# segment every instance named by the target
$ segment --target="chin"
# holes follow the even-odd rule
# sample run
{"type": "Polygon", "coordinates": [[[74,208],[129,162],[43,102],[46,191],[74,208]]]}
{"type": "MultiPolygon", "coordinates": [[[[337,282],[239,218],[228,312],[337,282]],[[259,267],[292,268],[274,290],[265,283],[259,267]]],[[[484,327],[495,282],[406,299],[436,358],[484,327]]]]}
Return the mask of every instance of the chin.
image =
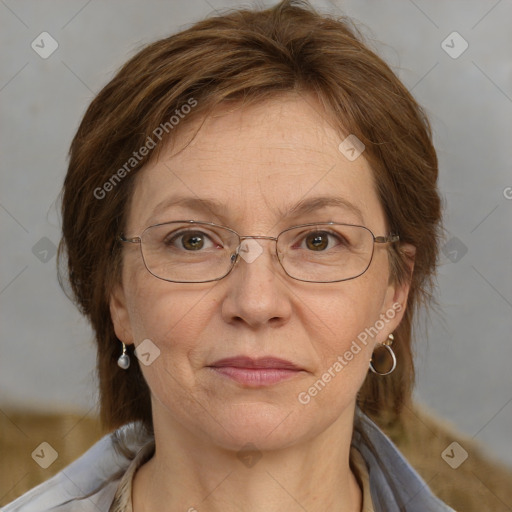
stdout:
{"type": "MultiPolygon", "coordinates": [[[[214,429],[217,438],[214,442],[226,449],[238,451],[247,444],[252,444],[260,451],[282,449],[294,444],[308,436],[308,421],[299,421],[300,410],[290,407],[277,407],[276,405],[262,402],[251,403],[247,402],[229,406],[228,410],[216,410],[215,418],[219,424],[215,425],[214,429]]],[[[316,429],[312,423],[311,430],[316,429]]],[[[309,435],[314,435],[310,431],[309,435]]],[[[215,435],[211,430],[211,434],[215,435]]]]}

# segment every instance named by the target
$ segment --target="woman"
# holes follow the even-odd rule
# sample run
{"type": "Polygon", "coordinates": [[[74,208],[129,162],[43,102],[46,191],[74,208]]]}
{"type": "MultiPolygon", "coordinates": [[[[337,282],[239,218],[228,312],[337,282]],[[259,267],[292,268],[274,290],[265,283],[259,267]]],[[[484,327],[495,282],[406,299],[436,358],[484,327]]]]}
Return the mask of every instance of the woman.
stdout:
{"type": "Polygon", "coordinates": [[[192,28],[149,45],[133,57],[91,103],[73,141],[63,193],[63,237],[59,255],[67,257],[70,283],[80,310],[89,318],[97,336],[102,422],[113,431],[62,472],[7,506],[6,510],[211,511],[221,510],[443,511],[451,509],[438,500],[372,420],[398,415],[410,399],[412,385],[411,326],[415,310],[429,299],[436,262],[441,215],[437,183],[437,161],[428,123],[418,105],[386,64],[362,43],[347,21],[321,16],[305,3],[288,1],[263,11],[240,10],[195,24],[192,28]]]}

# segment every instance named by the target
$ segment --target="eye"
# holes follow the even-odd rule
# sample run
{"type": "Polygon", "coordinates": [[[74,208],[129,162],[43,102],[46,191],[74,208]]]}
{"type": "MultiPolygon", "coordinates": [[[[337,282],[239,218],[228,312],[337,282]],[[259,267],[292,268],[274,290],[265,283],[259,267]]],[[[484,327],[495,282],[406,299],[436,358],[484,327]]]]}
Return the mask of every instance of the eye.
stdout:
{"type": "Polygon", "coordinates": [[[193,230],[187,230],[185,231],[181,231],[177,233],[171,233],[165,238],[164,243],[167,246],[171,246],[177,249],[183,249],[187,251],[199,251],[203,249],[208,249],[222,247],[222,244],[214,242],[210,236],[203,231],[193,230]]]}
{"type": "Polygon", "coordinates": [[[332,233],[328,231],[313,231],[315,232],[310,232],[304,237],[304,241],[307,249],[317,252],[322,252],[326,250],[326,249],[330,249],[337,245],[346,245],[347,243],[346,239],[342,236],[336,233],[332,233]]]}

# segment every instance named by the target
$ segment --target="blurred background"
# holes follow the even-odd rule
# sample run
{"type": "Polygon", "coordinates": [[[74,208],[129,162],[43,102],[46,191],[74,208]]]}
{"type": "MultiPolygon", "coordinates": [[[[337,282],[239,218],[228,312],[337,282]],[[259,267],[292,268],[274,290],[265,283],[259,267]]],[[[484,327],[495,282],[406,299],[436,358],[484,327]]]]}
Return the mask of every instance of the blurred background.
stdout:
{"type": "MultiPolygon", "coordinates": [[[[10,436],[9,449],[24,459],[0,488],[0,505],[14,498],[36,478],[48,478],[35,454],[43,441],[40,425],[55,415],[53,445],[72,440],[74,458],[87,449],[91,439],[98,437],[94,348],[91,331],[57,283],[55,254],[60,235],[58,196],[66,171],[68,147],[87,106],[116,70],[143,45],[185,28],[215,11],[244,6],[269,6],[278,2],[247,2],[215,0],[166,1],[34,0],[0,0],[1,42],[0,68],[1,158],[0,218],[2,242],[0,285],[1,342],[0,351],[0,433],[4,441],[10,436]]],[[[371,47],[387,61],[431,117],[440,164],[440,188],[445,201],[446,242],[443,247],[438,280],[438,311],[419,321],[415,338],[417,361],[416,401],[483,448],[484,453],[512,467],[512,256],[512,61],[511,0],[374,0],[326,1],[311,2],[322,12],[347,15],[355,20],[371,47]]]]}

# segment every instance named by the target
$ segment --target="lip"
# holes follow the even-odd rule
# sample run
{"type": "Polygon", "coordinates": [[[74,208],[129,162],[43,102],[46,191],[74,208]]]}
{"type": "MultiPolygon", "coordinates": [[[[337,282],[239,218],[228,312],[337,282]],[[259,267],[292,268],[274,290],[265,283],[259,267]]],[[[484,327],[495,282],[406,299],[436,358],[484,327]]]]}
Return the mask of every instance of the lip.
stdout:
{"type": "Polygon", "coordinates": [[[236,356],[238,357],[227,358],[219,360],[208,366],[218,374],[231,379],[242,385],[249,387],[260,387],[269,386],[293,378],[304,370],[291,362],[283,359],[272,357],[263,357],[255,359],[245,356],[236,356]]]}
{"type": "Polygon", "coordinates": [[[225,358],[217,361],[210,365],[212,367],[230,367],[252,369],[276,369],[299,370],[303,370],[291,362],[286,360],[270,356],[257,358],[253,358],[246,356],[235,356],[237,357],[225,358]]]}

